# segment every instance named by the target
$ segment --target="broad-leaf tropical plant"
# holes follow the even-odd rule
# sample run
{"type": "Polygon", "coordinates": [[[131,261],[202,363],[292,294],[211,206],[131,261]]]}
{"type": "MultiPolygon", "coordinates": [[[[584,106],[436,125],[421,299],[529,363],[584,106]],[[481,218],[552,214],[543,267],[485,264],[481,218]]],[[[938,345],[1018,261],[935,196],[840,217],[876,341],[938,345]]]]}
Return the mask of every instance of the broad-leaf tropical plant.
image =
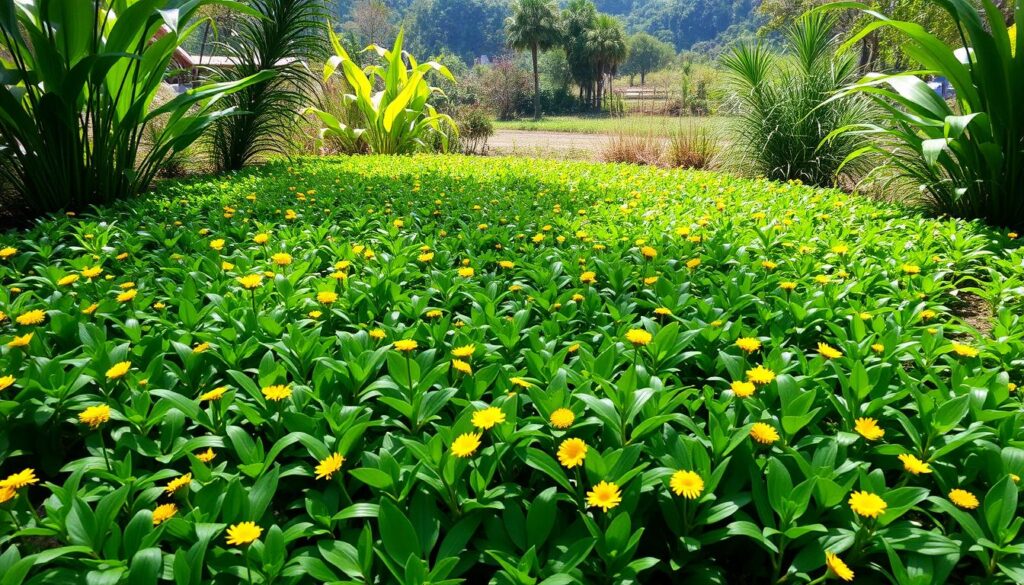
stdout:
{"type": "MultiPolygon", "coordinates": [[[[907,39],[902,49],[923,67],[923,71],[894,74],[871,73],[839,94],[836,100],[855,93],[869,95],[890,114],[884,124],[856,124],[843,128],[841,133],[870,135],[882,140],[851,155],[850,161],[870,152],[881,152],[888,162],[916,184],[939,211],[960,217],[981,218],[993,224],[1014,227],[1024,226],[1024,82],[1024,55],[1014,50],[1020,34],[1015,27],[1010,35],[1001,10],[990,0],[982,0],[982,12],[969,0],[935,0],[954,20],[964,47],[954,49],[916,23],[893,20],[861,3],[845,2],[829,5],[831,9],[857,9],[874,19],[843,45],[847,48],[878,29],[892,27],[907,39]],[[927,85],[922,75],[938,75],[948,79],[957,94],[953,103],[947,102],[927,85]]],[[[1015,0],[1016,20],[1024,16],[1024,0],[1015,0]]]]}
{"type": "Polygon", "coordinates": [[[233,112],[218,105],[219,98],[273,75],[271,71],[232,82],[206,85],[189,90],[158,106],[154,101],[178,47],[199,25],[193,18],[199,8],[212,2],[250,13],[244,5],[224,0],[21,0],[0,3],[0,42],[2,46],[3,87],[0,91],[0,147],[8,163],[0,166],[19,197],[18,206],[35,213],[67,208],[74,209],[132,195],[146,189],[165,161],[195,141],[217,119],[233,112]]]}
{"type": "Polygon", "coordinates": [[[448,68],[434,61],[419,63],[402,49],[404,33],[400,29],[391,51],[373,44],[364,50],[378,53],[384,65],[371,65],[361,68],[349,55],[334,32],[330,31],[330,39],[336,54],[329,59],[324,68],[324,80],[328,79],[340,68],[352,92],[342,97],[345,101],[356,106],[358,113],[356,117],[361,126],[357,128],[344,123],[328,112],[314,108],[307,109],[318,116],[325,126],[321,131],[322,135],[334,137],[347,146],[353,146],[363,142],[374,154],[406,154],[429,148],[435,137],[439,137],[443,151],[448,149],[448,131],[456,135],[458,130],[453,118],[439,112],[427,101],[441,90],[428,84],[428,73],[435,72],[454,82],[454,78],[448,68]],[[380,83],[383,89],[377,90],[375,83],[380,83]]]}

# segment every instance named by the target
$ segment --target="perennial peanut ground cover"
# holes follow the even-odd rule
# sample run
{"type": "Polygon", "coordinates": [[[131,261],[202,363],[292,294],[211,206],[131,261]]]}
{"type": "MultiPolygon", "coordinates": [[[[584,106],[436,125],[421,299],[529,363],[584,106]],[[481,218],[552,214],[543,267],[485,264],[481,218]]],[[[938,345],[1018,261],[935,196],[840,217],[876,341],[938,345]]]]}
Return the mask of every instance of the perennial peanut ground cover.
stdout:
{"type": "Polygon", "coordinates": [[[0,581],[4,583],[405,583],[822,583],[1010,583],[1024,580],[1019,489],[1024,462],[1020,380],[1024,377],[1023,252],[1015,235],[870,202],[858,196],[715,174],[529,160],[418,156],[321,159],[276,163],[236,175],[162,185],[156,194],[89,213],[45,219],[32,229],[0,236],[0,581]]]}

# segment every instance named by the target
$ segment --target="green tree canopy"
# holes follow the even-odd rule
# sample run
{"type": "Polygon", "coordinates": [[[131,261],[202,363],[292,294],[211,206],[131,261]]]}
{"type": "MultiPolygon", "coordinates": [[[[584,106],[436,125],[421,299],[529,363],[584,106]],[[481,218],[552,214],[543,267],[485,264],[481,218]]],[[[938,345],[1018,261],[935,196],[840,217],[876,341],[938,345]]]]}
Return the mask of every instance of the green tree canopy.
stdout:
{"type": "Polygon", "coordinates": [[[629,39],[627,57],[623,67],[623,72],[631,76],[639,75],[641,79],[641,85],[644,85],[647,74],[660,69],[667,65],[675,54],[674,48],[671,44],[661,41],[649,34],[641,32],[634,35],[629,39]]]}

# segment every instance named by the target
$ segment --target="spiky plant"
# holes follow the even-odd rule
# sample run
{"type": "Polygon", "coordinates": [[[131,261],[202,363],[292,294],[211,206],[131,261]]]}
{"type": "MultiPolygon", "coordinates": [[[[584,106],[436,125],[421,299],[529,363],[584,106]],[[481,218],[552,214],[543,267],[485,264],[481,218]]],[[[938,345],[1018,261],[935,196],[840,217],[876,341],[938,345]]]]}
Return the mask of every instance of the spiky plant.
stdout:
{"type": "Polygon", "coordinates": [[[730,75],[730,80],[740,104],[740,114],[733,126],[734,142],[741,151],[743,163],[757,174],[776,180],[799,180],[807,184],[830,186],[837,184],[841,170],[851,177],[857,177],[866,170],[865,165],[842,166],[849,156],[866,146],[867,140],[854,134],[833,135],[834,130],[872,119],[873,112],[868,100],[854,95],[832,100],[835,93],[856,80],[856,64],[850,54],[835,55],[840,42],[834,32],[834,18],[822,13],[812,13],[802,17],[786,31],[787,53],[779,55],[763,44],[740,44],[722,59],[730,75]]]}
{"type": "Polygon", "coordinates": [[[211,137],[211,150],[215,166],[221,170],[235,170],[260,157],[287,153],[291,137],[291,129],[299,113],[317,93],[317,81],[308,64],[323,61],[328,53],[326,26],[327,11],[323,0],[251,0],[250,5],[260,16],[244,18],[230,37],[218,44],[234,64],[218,76],[224,79],[242,78],[260,71],[275,71],[275,77],[230,96],[229,101],[243,114],[221,120],[215,125],[211,137]]]}

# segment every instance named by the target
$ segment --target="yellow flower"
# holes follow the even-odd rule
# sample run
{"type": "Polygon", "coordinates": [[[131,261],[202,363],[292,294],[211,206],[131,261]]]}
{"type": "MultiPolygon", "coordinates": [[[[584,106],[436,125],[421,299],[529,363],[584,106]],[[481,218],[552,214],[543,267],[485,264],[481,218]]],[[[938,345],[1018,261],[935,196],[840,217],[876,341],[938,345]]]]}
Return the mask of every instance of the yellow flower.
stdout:
{"type": "Polygon", "coordinates": [[[418,255],[417,260],[422,263],[428,263],[432,261],[435,256],[433,252],[426,252],[418,255]]]}
{"type": "Polygon", "coordinates": [[[771,444],[780,439],[780,437],[775,428],[766,423],[759,422],[752,425],[750,432],[751,438],[761,444],[771,444]]]}
{"type": "Polygon", "coordinates": [[[780,288],[785,291],[789,292],[793,291],[797,287],[797,283],[790,281],[785,281],[780,283],[780,288]]]}
{"type": "Polygon", "coordinates": [[[458,274],[460,277],[467,278],[473,277],[475,273],[473,267],[466,267],[458,269],[458,274]]]}
{"type": "Polygon", "coordinates": [[[588,449],[587,445],[582,439],[576,438],[570,438],[562,441],[558,448],[557,455],[560,464],[567,468],[571,468],[583,465],[588,449]]]}
{"type": "Polygon", "coordinates": [[[232,263],[227,261],[222,261],[221,265],[221,269],[225,271],[229,271],[234,269],[235,267],[236,266],[232,263]]]}
{"type": "Polygon", "coordinates": [[[225,244],[225,240],[221,239],[213,239],[209,244],[210,248],[216,251],[221,251],[225,244]]]}
{"type": "Polygon", "coordinates": [[[735,345],[745,352],[750,353],[757,351],[761,347],[761,343],[758,339],[749,337],[738,338],[735,345]]]}
{"type": "Polygon", "coordinates": [[[905,453],[898,455],[898,459],[904,464],[904,469],[908,472],[915,475],[924,474],[928,474],[932,472],[929,464],[908,453],[905,453]]]}
{"type": "Polygon", "coordinates": [[[881,497],[876,494],[864,491],[854,491],[849,498],[849,504],[855,513],[863,517],[876,518],[886,510],[887,504],[881,497]]]}
{"type": "Polygon", "coordinates": [[[228,389],[226,386],[219,386],[201,395],[198,399],[202,402],[207,401],[215,401],[221,399],[224,395],[228,389]]]}
{"type": "Polygon", "coordinates": [[[642,329],[631,329],[625,334],[626,339],[635,346],[646,346],[652,341],[653,337],[650,333],[642,329]]]}
{"type": "Polygon", "coordinates": [[[503,260],[498,262],[499,267],[503,268],[504,269],[511,269],[515,267],[515,266],[514,262],[506,260],[503,260]]]}
{"type": "Polygon", "coordinates": [[[531,384],[524,379],[519,377],[510,377],[509,382],[513,385],[521,387],[527,389],[531,387],[531,384]]]}
{"type": "Polygon", "coordinates": [[[205,452],[201,453],[196,456],[200,461],[204,463],[208,463],[212,461],[216,456],[216,455],[212,448],[208,448],[205,452]]]}
{"type": "Polygon", "coordinates": [[[410,352],[418,348],[418,344],[415,340],[407,339],[402,339],[404,340],[399,340],[393,343],[393,348],[398,351],[403,352],[410,352]]]}
{"type": "Polygon", "coordinates": [[[884,345],[883,345],[879,343],[875,343],[877,344],[872,344],[870,347],[872,351],[876,353],[880,353],[884,352],[885,348],[884,345]]]}
{"type": "Polygon", "coordinates": [[[15,381],[15,377],[11,375],[6,375],[0,378],[0,391],[4,390],[11,386],[15,381]]]}
{"type": "Polygon", "coordinates": [[[325,479],[330,480],[335,472],[336,474],[341,468],[344,462],[344,457],[338,453],[334,453],[325,459],[321,460],[315,469],[316,473],[316,479],[325,479]]]}
{"type": "Polygon", "coordinates": [[[498,424],[504,423],[506,419],[505,413],[500,409],[496,407],[488,407],[474,412],[472,416],[472,424],[477,428],[486,430],[491,428],[498,424]]]}
{"type": "Polygon", "coordinates": [[[826,359],[837,359],[843,356],[842,352],[834,348],[823,342],[818,342],[818,351],[820,355],[826,359]]]}
{"type": "Polygon", "coordinates": [[[903,264],[901,267],[902,272],[906,274],[913,275],[920,274],[921,270],[919,266],[910,264],[903,264]]]}
{"type": "Polygon", "coordinates": [[[292,391],[288,385],[272,385],[261,389],[261,391],[265,398],[271,401],[276,402],[284,400],[290,397],[292,393],[292,391]]]}
{"type": "Polygon", "coordinates": [[[106,375],[107,379],[112,380],[120,378],[127,374],[131,367],[131,362],[127,361],[123,361],[115,364],[106,371],[106,375]]]}
{"type": "Polygon", "coordinates": [[[262,528],[258,526],[253,522],[242,522],[229,527],[227,531],[227,545],[239,546],[251,543],[259,538],[262,533],[262,528]]]}
{"type": "Polygon", "coordinates": [[[950,491],[948,495],[949,499],[957,506],[962,508],[971,510],[976,509],[979,505],[979,500],[975,495],[968,491],[957,488],[950,491]]]}
{"type": "Polygon", "coordinates": [[[86,278],[92,279],[97,277],[103,272],[102,267],[98,266],[93,267],[87,267],[81,271],[81,275],[86,278]]]}
{"type": "Polygon", "coordinates": [[[386,337],[386,332],[382,329],[376,328],[369,331],[369,335],[372,339],[380,341],[386,337]]]}
{"type": "Polygon", "coordinates": [[[16,322],[21,325],[25,325],[26,326],[39,324],[45,321],[46,317],[46,313],[42,310],[35,309],[27,312],[20,315],[16,318],[16,322]]]}
{"type": "Polygon", "coordinates": [[[187,473],[169,482],[165,488],[165,492],[169,494],[173,494],[180,489],[189,486],[192,480],[192,473],[187,473]]]}
{"type": "Polygon", "coordinates": [[[91,429],[96,429],[103,424],[110,420],[111,410],[107,405],[89,406],[79,414],[79,419],[81,423],[89,425],[91,429]]]}
{"type": "Polygon", "coordinates": [[[34,334],[31,332],[21,336],[16,336],[6,345],[10,348],[18,348],[27,346],[30,342],[34,334]]]}
{"type": "Polygon", "coordinates": [[[979,355],[979,350],[975,348],[968,345],[957,343],[953,343],[953,352],[957,354],[958,356],[971,358],[975,357],[979,355]]]}
{"type": "Polygon", "coordinates": [[[581,274],[580,280],[582,284],[592,284],[596,283],[596,273],[592,271],[586,271],[581,274]]]}
{"type": "Polygon", "coordinates": [[[654,310],[654,314],[661,316],[672,316],[672,311],[665,307],[659,307],[654,310]]]}
{"type": "Polygon", "coordinates": [[[57,284],[60,286],[67,286],[74,283],[79,279],[79,275],[75,274],[70,274],[59,279],[57,284]]]}
{"type": "Polygon", "coordinates": [[[770,271],[775,269],[779,266],[778,265],[777,263],[770,261],[766,260],[761,262],[761,266],[766,269],[770,271]]]}
{"type": "Polygon", "coordinates": [[[656,257],[657,253],[656,249],[650,246],[644,246],[641,250],[641,254],[648,259],[652,259],[656,257]]]}
{"type": "Polygon", "coordinates": [[[322,291],[317,293],[317,301],[325,305],[329,305],[337,301],[338,296],[335,292],[329,291],[322,291]]]}
{"type": "Polygon", "coordinates": [[[465,433],[456,438],[451,447],[451,451],[454,456],[461,458],[465,458],[470,456],[479,448],[481,435],[480,433],[465,433]]]}
{"type": "Polygon", "coordinates": [[[686,267],[692,270],[697,268],[701,263],[701,258],[694,258],[686,262],[686,267]]]}
{"type": "Polygon", "coordinates": [[[268,233],[257,233],[253,238],[253,242],[260,245],[266,244],[269,240],[270,236],[268,233]]]}
{"type": "Polygon", "coordinates": [[[754,394],[756,387],[752,382],[738,381],[731,382],[731,389],[736,396],[740,398],[745,398],[754,394]]]}
{"type": "Polygon", "coordinates": [[[594,486],[592,490],[587,493],[587,501],[588,507],[599,507],[605,512],[617,506],[622,501],[620,488],[614,483],[605,481],[602,481],[594,486]]]}
{"type": "Polygon", "coordinates": [[[937,315],[936,311],[928,309],[923,309],[919,314],[921,320],[926,321],[930,320],[936,317],[937,315]]]}
{"type": "Polygon", "coordinates": [[[772,370],[766,368],[759,364],[758,366],[746,372],[747,380],[755,384],[764,385],[769,383],[775,379],[776,375],[772,370]]]}
{"type": "Polygon", "coordinates": [[[826,566],[835,576],[845,581],[852,581],[854,577],[854,572],[836,555],[830,552],[826,551],[826,566]]]}
{"type": "Polygon", "coordinates": [[[470,357],[474,354],[476,347],[474,344],[470,344],[458,347],[452,350],[452,355],[457,358],[466,358],[470,357]]]}
{"type": "Polygon", "coordinates": [[[286,266],[291,264],[293,259],[291,255],[287,253],[279,252],[271,256],[271,260],[278,266],[286,266]]]}
{"type": "Polygon", "coordinates": [[[117,301],[124,303],[128,302],[134,299],[137,295],[138,290],[134,289],[130,289],[126,291],[121,293],[117,297],[117,301]]]}
{"type": "Polygon", "coordinates": [[[552,426],[559,429],[569,428],[575,422],[575,415],[569,408],[559,408],[552,412],[549,419],[552,426]]]}
{"type": "Polygon", "coordinates": [[[670,487],[677,496],[681,496],[692,500],[698,498],[704,490],[705,485],[703,480],[696,472],[687,470],[679,470],[673,474],[670,480],[670,487]]]}
{"type": "Polygon", "coordinates": [[[18,249],[11,247],[6,247],[0,250],[0,259],[7,259],[16,254],[18,249]]]}
{"type": "Polygon", "coordinates": [[[441,310],[437,309],[433,309],[426,312],[425,317],[428,319],[435,319],[440,318],[443,314],[441,310]]]}
{"type": "Polygon", "coordinates": [[[844,244],[840,244],[833,246],[831,250],[835,253],[840,255],[845,254],[849,251],[849,247],[844,244]]]}
{"type": "Polygon", "coordinates": [[[34,469],[30,468],[26,468],[21,471],[8,476],[5,480],[0,480],[0,489],[18,490],[24,487],[38,483],[38,479],[35,475],[34,469]]]}
{"type": "Polygon", "coordinates": [[[855,420],[855,431],[869,441],[873,441],[881,439],[884,435],[884,431],[878,424],[876,419],[872,418],[859,418],[855,420]]]}
{"type": "Polygon", "coordinates": [[[452,359],[451,362],[451,368],[465,375],[471,375],[473,371],[472,366],[468,363],[462,360],[458,359],[452,359]]]}
{"type": "Polygon", "coordinates": [[[262,282],[263,276],[259,274],[250,274],[236,279],[246,290],[252,290],[260,286],[262,282]]]}
{"type": "Polygon", "coordinates": [[[178,510],[177,506],[173,503],[159,505],[152,513],[152,520],[154,527],[166,521],[175,516],[178,510]]]}

